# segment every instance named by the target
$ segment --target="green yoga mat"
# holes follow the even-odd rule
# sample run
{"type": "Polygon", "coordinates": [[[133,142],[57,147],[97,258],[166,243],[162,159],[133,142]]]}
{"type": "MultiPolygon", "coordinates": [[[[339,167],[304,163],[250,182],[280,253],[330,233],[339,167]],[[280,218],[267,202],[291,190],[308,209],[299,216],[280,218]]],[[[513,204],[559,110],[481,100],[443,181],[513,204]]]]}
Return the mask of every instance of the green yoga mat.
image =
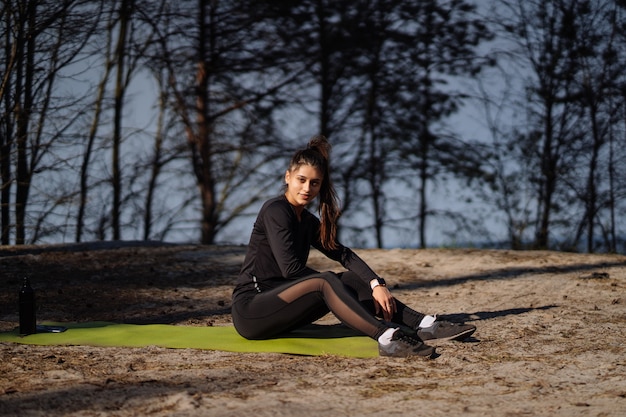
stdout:
{"type": "Polygon", "coordinates": [[[141,325],[104,322],[90,322],[88,323],[44,323],[50,325],[59,325],[67,327],[66,331],[59,333],[38,333],[26,336],[20,336],[17,329],[11,332],[0,333],[0,342],[40,345],[77,345],[111,347],[132,347],[155,346],[170,348],[189,348],[238,352],[270,352],[301,355],[333,355],[349,357],[365,358],[378,356],[377,343],[368,337],[357,335],[351,330],[341,326],[312,325],[291,333],[284,337],[267,340],[251,341],[240,336],[232,326],[197,327],[193,326],[178,326],[162,324],[151,324],[141,325]]]}

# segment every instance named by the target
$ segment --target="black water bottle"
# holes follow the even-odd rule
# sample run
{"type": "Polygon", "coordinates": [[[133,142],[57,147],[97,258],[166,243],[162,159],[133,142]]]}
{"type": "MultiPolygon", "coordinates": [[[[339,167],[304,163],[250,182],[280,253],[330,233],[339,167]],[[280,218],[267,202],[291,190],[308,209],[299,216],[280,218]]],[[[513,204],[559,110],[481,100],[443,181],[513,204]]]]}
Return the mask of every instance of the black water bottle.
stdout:
{"type": "Polygon", "coordinates": [[[26,276],[23,280],[23,285],[19,292],[19,331],[21,335],[36,334],[36,315],[35,294],[30,284],[29,280],[26,276]]]}

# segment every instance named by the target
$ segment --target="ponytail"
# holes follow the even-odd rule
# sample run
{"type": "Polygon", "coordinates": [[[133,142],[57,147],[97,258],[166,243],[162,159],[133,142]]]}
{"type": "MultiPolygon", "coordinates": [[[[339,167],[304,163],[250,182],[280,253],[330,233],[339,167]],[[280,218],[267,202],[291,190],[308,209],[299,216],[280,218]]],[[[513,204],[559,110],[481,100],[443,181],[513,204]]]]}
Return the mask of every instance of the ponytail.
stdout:
{"type": "Polygon", "coordinates": [[[318,169],[322,172],[323,178],[319,195],[320,202],[319,206],[320,220],[320,241],[323,248],[328,250],[337,249],[337,224],[340,213],[337,201],[337,195],[330,176],[329,162],[331,146],[326,137],[322,135],[316,135],[311,138],[308,143],[307,148],[297,151],[292,158],[289,167],[290,171],[296,170],[301,166],[306,164],[318,169]]]}

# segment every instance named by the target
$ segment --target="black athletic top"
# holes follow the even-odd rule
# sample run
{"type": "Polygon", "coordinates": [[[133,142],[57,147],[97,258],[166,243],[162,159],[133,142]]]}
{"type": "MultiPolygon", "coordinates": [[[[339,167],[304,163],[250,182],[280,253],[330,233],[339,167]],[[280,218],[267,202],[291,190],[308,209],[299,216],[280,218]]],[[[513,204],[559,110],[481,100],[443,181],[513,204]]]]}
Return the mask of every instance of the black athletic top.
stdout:
{"type": "Polygon", "coordinates": [[[235,298],[253,296],[258,293],[281,285],[286,281],[308,276],[319,272],[306,266],[311,245],[329,258],[338,262],[345,268],[356,273],[368,283],[379,276],[350,249],[338,243],[337,249],[328,251],[322,247],[319,238],[320,220],[308,210],[303,210],[299,221],[294,208],[282,194],[267,201],[262,207],[254,224],[245,258],[233,293],[235,298]]]}

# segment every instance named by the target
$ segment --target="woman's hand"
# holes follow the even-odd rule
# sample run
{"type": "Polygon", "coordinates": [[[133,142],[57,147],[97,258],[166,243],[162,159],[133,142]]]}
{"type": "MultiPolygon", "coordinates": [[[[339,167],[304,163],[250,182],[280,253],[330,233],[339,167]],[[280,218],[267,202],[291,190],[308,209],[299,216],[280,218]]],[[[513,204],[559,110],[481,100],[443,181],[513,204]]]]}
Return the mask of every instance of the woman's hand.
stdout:
{"type": "Polygon", "coordinates": [[[379,285],[374,287],[372,295],[374,300],[375,308],[376,315],[379,315],[382,309],[383,316],[384,321],[391,321],[393,315],[396,311],[396,303],[394,298],[386,286],[379,285]]]}

